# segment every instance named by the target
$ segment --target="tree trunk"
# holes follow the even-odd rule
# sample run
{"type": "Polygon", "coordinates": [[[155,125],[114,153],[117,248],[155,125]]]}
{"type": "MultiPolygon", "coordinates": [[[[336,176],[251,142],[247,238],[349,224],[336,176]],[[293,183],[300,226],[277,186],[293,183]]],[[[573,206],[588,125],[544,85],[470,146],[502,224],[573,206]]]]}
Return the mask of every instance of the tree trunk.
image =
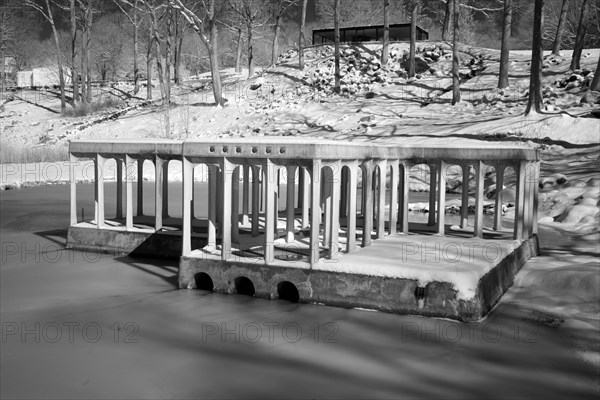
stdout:
{"type": "Polygon", "coordinates": [[[215,17],[214,4],[215,0],[211,0],[210,5],[210,13],[211,17],[209,23],[210,27],[210,44],[208,48],[209,52],[210,65],[214,98],[216,106],[223,106],[224,102],[222,96],[222,91],[220,75],[220,69],[218,51],[218,29],[215,17]]]}
{"type": "Polygon", "coordinates": [[[415,69],[416,47],[416,23],[418,12],[418,8],[415,4],[411,12],[410,40],[409,66],[408,74],[409,78],[414,77],[415,75],[415,69]]]}
{"type": "Polygon", "coordinates": [[[599,91],[600,93],[600,57],[599,57],[597,66],[594,75],[594,77],[591,83],[589,90],[595,91],[599,91]]]}
{"type": "Polygon", "coordinates": [[[278,43],[280,34],[281,26],[281,14],[279,13],[277,14],[274,30],[274,36],[272,46],[272,53],[271,66],[274,66],[277,62],[279,54],[279,52],[278,43]]]}
{"type": "Polygon", "coordinates": [[[4,95],[5,91],[6,76],[5,69],[6,58],[5,51],[5,46],[0,44],[0,62],[2,63],[0,67],[0,106],[2,106],[2,102],[3,100],[1,96],[4,95]]]}
{"type": "Polygon", "coordinates": [[[156,64],[159,83],[159,87],[161,94],[161,99],[164,103],[166,96],[165,79],[164,81],[165,72],[163,67],[162,56],[160,53],[160,43],[156,42],[155,56],[156,64]]]}
{"type": "Polygon", "coordinates": [[[134,4],[133,15],[133,58],[134,80],[134,94],[137,94],[139,91],[139,78],[138,55],[138,31],[137,12],[138,0],[136,0],[134,4]]]}
{"type": "Polygon", "coordinates": [[[534,18],[531,68],[528,104],[524,115],[528,115],[532,110],[538,113],[542,111],[543,102],[542,87],[541,83],[542,79],[542,58],[543,54],[542,41],[542,16],[544,0],[535,0],[534,11],[534,18]]]}
{"type": "Polygon", "coordinates": [[[173,14],[171,8],[169,11],[170,14],[167,19],[167,33],[166,38],[165,61],[165,93],[164,104],[170,105],[171,79],[171,73],[172,51],[172,43],[173,31],[172,18],[171,18],[173,14]]]}
{"type": "Polygon", "coordinates": [[[447,0],[446,2],[443,26],[442,35],[442,40],[445,41],[449,41],[450,39],[450,25],[452,13],[452,1],[454,0],[447,0]]]}
{"type": "Polygon", "coordinates": [[[241,65],[242,57],[242,46],[243,42],[242,37],[242,28],[238,27],[237,47],[236,52],[236,58],[235,69],[236,73],[240,73],[241,75],[242,69],[241,65]]]}
{"type": "MultiPolygon", "coordinates": [[[[49,0],[45,0],[47,10],[50,20],[49,20],[53,33],[56,50],[57,63],[59,78],[60,89],[61,107],[61,113],[64,113],[66,109],[65,92],[65,85],[63,68],[60,53],[60,46],[59,39],[53,17],[51,8],[49,2],[49,0]]],[[[2,61],[2,67],[4,70],[4,58],[2,61]]]]}
{"type": "Polygon", "coordinates": [[[381,65],[387,65],[388,61],[389,45],[389,0],[383,0],[383,14],[384,24],[383,41],[382,52],[381,65]]]}
{"type": "Polygon", "coordinates": [[[174,84],[177,85],[180,83],[179,68],[179,52],[180,52],[179,48],[181,33],[179,27],[178,17],[177,13],[173,11],[172,14],[174,29],[174,39],[173,62],[173,76],[174,84]]]}
{"type": "Polygon", "coordinates": [[[502,38],[501,53],[498,88],[501,89],[509,86],[508,74],[510,46],[509,42],[511,29],[512,15],[512,0],[504,0],[504,8],[503,23],[502,38]]]}
{"type": "Polygon", "coordinates": [[[570,67],[571,70],[580,69],[580,64],[581,54],[583,49],[584,43],[587,27],[586,25],[587,21],[587,8],[588,0],[583,0],[577,34],[571,62],[570,67]]]}
{"type": "Polygon", "coordinates": [[[146,69],[147,81],[147,100],[153,100],[152,89],[152,61],[153,59],[152,54],[153,42],[154,44],[152,33],[152,28],[150,28],[149,35],[149,40],[147,50],[147,65],[146,69]]]}
{"type": "Polygon", "coordinates": [[[91,37],[92,19],[93,17],[91,0],[88,0],[87,4],[85,21],[86,29],[87,35],[86,33],[85,59],[87,74],[87,102],[90,103],[92,102],[92,78],[90,58],[91,46],[91,37]]]}
{"type": "Polygon", "coordinates": [[[552,54],[560,57],[560,49],[561,45],[562,37],[564,33],[565,24],[568,8],[568,0],[563,0],[561,11],[557,27],[557,30],[553,46],[552,54]]]}
{"type": "Polygon", "coordinates": [[[334,49],[335,71],[335,84],[334,91],[338,94],[340,91],[340,82],[341,78],[340,73],[340,39],[339,14],[340,0],[334,0],[334,49]]]}
{"type": "Polygon", "coordinates": [[[300,26],[299,39],[299,70],[303,70],[305,66],[304,58],[305,36],[305,26],[306,16],[307,4],[308,0],[302,0],[302,6],[300,26]]]}
{"type": "Polygon", "coordinates": [[[452,68],[453,88],[452,105],[458,104],[461,100],[460,86],[459,67],[459,54],[458,47],[459,25],[459,11],[460,5],[459,0],[453,0],[453,13],[454,17],[453,26],[453,59],[452,68]]]}
{"type": "Polygon", "coordinates": [[[253,54],[253,39],[252,35],[253,31],[251,22],[247,25],[248,35],[248,77],[250,78],[254,75],[253,54]]]}
{"type": "Polygon", "coordinates": [[[76,65],[77,51],[77,20],[76,15],[75,0],[70,0],[70,12],[71,34],[71,76],[72,82],[73,102],[75,103],[79,101],[79,79],[76,65]]]}
{"type": "Polygon", "coordinates": [[[81,82],[80,80],[81,87],[81,91],[80,100],[83,102],[87,102],[86,92],[87,76],[87,70],[85,67],[85,45],[86,41],[85,36],[86,35],[85,30],[82,30],[81,41],[81,49],[80,64],[81,82]]]}

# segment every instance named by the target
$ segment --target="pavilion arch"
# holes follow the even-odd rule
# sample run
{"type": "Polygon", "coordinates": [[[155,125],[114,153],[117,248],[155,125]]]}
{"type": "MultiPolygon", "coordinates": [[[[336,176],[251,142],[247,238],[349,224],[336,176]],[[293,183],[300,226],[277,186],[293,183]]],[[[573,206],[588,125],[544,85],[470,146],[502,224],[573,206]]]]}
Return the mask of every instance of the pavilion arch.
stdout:
{"type": "Polygon", "coordinates": [[[182,169],[182,164],[181,160],[175,159],[167,159],[164,164],[163,183],[163,220],[168,218],[178,220],[182,219],[182,207],[181,198],[179,194],[180,190],[180,186],[179,182],[175,183],[169,181],[169,170],[173,171],[173,175],[178,175],[182,169]]]}
{"type": "Polygon", "coordinates": [[[422,225],[427,225],[431,226],[435,225],[436,218],[436,203],[437,171],[427,162],[420,160],[409,165],[409,177],[408,184],[409,188],[408,203],[428,203],[427,212],[423,209],[417,210],[409,210],[413,212],[417,211],[426,212],[427,217],[415,217],[416,221],[423,227],[421,230],[426,228],[422,225]],[[427,196],[420,194],[414,192],[420,193],[427,192],[427,196]]]}

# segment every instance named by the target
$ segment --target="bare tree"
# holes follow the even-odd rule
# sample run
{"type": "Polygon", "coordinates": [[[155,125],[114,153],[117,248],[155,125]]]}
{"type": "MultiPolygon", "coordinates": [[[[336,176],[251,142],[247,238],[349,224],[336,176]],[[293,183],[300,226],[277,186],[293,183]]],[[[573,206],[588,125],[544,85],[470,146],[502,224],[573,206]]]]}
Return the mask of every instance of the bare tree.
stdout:
{"type": "MultiPolygon", "coordinates": [[[[37,11],[47,20],[51,27],[53,34],[55,46],[60,89],[61,109],[61,113],[65,112],[66,108],[65,87],[65,83],[63,65],[61,58],[61,48],[59,38],[56,27],[54,15],[49,0],[44,0],[44,3],[39,3],[34,0],[24,0],[25,5],[34,9],[37,11]]],[[[3,64],[4,60],[2,60],[3,64]]]]}
{"type": "Polygon", "coordinates": [[[460,14],[459,10],[460,4],[460,0],[452,0],[453,3],[452,6],[454,18],[453,25],[453,51],[452,74],[453,81],[452,90],[453,94],[452,99],[452,105],[459,103],[461,99],[460,87],[459,64],[458,38],[459,34],[459,18],[460,14]]]}
{"type": "MultiPolygon", "coordinates": [[[[11,23],[11,17],[8,7],[0,7],[0,60],[1,64],[0,68],[0,94],[3,94],[5,90],[6,80],[6,52],[9,47],[14,41],[14,27],[11,23]]],[[[0,99],[0,105],[2,100],[0,99]]]]}
{"type": "Polygon", "coordinates": [[[177,11],[173,13],[174,35],[175,33],[174,42],[173,64],[174,76],[174,83],[179,84],[181,80],[181,74],[180,69],[182,57],[183,42],[184,40],[186,29],[188,25],[184,20],[181,20],[181,15],[177,11]]]}
{"type": "Polygon", "coordinates": [[[72,83],[73,101],[78,103],[79,99],[79,75],[77,67],[77,51],[78,47],[77,40],[77,15],[76,0],[69,0],[69,4],[71,36],[71,75],[72,83]]]}
{"type": "Polygon", "coordinates": [[[267,22],[268,16],[265,11],[267,7],[266,0],[228,0],[229,7],[240,16],[247,31],[247,40],[248,76],[251,77],[254,75],[254,52],[253,48],[254,42],[253,36],[255,28],[262,26],[267,22]]]}
{"type": "Polygon", "coordinates": [[[215,5],[216,0],[208,0],[206,7],[202,10],[204,17],[202,18],[195,12],[185,6],[181,0],[169,0],[171,5],[184,17],[187,22],[194,30],[209,52],[209,56],[214,97],[216,105],[223,105],[222,91],[219,67],[218,41],[217,18],[218,11],[215,5]],[[205,21],[208,21],[208,28],[209,36],[207,37],[205,31],[206,26],[205,21]]]}
{"type": "Polygon", "coordinates": [[[335,84],[334,91],[339,94],[340,91],[340,83],[341,79],[340,68],[340,0],[334,0],[334,52],[335,80],[335,84]]]}
{"type": "Polygon", "coordinates": [[[272,47],[271,66],[275,65],[277,61],[279,54],[279,41],[282,21],[285,13],[291,6],[297,4],[298,0],[277,0],[272,10],[272,18],[274,22],[274,34],[273,38],[272,47]]]}
{"type": "Polygon", "coordinates": [[[138,55],[138,43],[139,29],[141,21],[138,16],[139,4],[139,0],[132,0],[130,4],[128,1],[118,0],[113,0],[122,12],[130,22],[132,26],[133,30],[133,67],[134,89],[134,94],[137,94],[139,91],[139,78],[138,55]],[[129,4],[130,11],[128,13],[120,3],[129,4]]]}
{"type": "Polygon", "coordinates": [[[300,15],[301,21],[300,19],[299,42],[299,70],[303,70],[305,66],[304,59],[305,35],[306,18],[307,4],[308,0],[302,0],[302,7],[300,15]]]}
{"type": "Polygon", "coordinates": [[[94,0],[77,0],[82,12],[82,72],[82,101],[91,103],[92,99],[92,83],[91,60],[91,50],[92,30],[94,10],[94,0]]]}
{"type": "Polygon", "coordinates": [[[570,67],[571,70],[580,69],[580,61],[584,43],[587,27],[587,8],[588,0],[583,0],[583,4],[582,4],[579,22],[575,44],[573,51],[570,67]]]}
{"type": "Polygon", "coordinates": [[[542,111],[543,102],[542,85],[542,58],[543,54],[542,39],[542,15],[544,3],[544,0],[535,0],[534,9],[534,21],[533,30],[532,53],[530,79],[528,104],[526,108],[525,115],[527,115],[533,111],[538,113],[542,111]]]}
{"type": "Polygon", "coordinates": [[[407,7],[408,7],[411,14],[410,41],[409,58],[409,62],[408,77],[415,77],[415,63],[416,55],[417,25],[417,21],[419,14],[420,1],[413,0],[407,3],[407,7]]]}
{"type": "Polygon", "coordinates": [[[450,37],[450,28],[452,15],[452,7],[453,1],[451,0],[447,0],[445,3],[445,11],[443,24],[442,35],[442,40],[445,41],[449,41],[450,37]]]}
{"type": "Polygon", "coordinates": [[[562,39],[564,33],[565,27],[565,22],[567,15],[568,8],[569,4],[569,0],[563,0],[560,14],[558,22],[557,29],[553,46],[552,54],[560,57],[560,50],[562,39]]]}
{"type": "Polygon", "coordinates": [[[389,0],[383,0],[383,11],[384,25],[383,40],[382,53],[381,64],[386,65],[388,61],[389,45],[389,16],[390,12],[389,8],[390,4],[389,0]]]}
{"type": "Polygon", "coordinates": [[[500,89],[505,88],[509,86],[508,73],[510,49],[510,37],[512,18],[512,0],[504,0],[504,7],[503,22],[502,37],[501,52],[499,76],[498,87],[500,89]]]}

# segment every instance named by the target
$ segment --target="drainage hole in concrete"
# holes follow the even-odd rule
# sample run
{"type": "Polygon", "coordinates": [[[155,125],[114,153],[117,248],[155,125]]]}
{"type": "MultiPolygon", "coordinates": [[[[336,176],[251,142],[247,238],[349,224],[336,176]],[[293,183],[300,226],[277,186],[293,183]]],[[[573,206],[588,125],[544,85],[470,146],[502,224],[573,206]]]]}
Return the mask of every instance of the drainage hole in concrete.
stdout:
{"type": "Polygon", "coordinates": [[[209,275],[203,272],[202,272],[195,274],[195,276],[196,288],[200,290],[213,291],[214,287],[213,281],[209,275]]]}
{"type": "Polygon", "coordinates": [[[286,300],[295,303],[299,302],[299,293],[295,285],[288,281],[281,281],[277,286],[277,288],[279,299],[286,300]]]}
{"type": "Polygon", "coordinates": [[[255,292],[255,289],[253,284],[251,280],[247,278],[242,276],[235,279],[235,281],[234,281],[236,293],[250,296],[254,296],[255,292]]]}

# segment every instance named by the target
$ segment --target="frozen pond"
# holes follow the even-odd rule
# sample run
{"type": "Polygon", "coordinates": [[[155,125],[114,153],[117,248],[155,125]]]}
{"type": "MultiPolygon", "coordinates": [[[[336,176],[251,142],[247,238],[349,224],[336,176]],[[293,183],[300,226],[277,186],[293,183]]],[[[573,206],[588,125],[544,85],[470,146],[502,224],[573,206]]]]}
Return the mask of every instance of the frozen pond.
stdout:
{"type": "MultiPolygon", "coordinates": [[[[573,353],[573,344],[553,326],[534,320],[512,302],[503,301],[484,322],[468,324],[444,320],[293,303],[176,289],[177,262],[68,251],[63,249],[69,217],[69,186],[61,185],[0,192],[2,253],[0,294],[2,332],[0,389],[2,397],[17,398],[307,398],[323,397],[350,398],[589,398],[599,393],[594,371],[573,353]]],[[[92,185],[78,185],[78,195],[91,199],[92,185]]],[[[85,215],[91,216],[93,203],[82,200],[85,215]]]]}

